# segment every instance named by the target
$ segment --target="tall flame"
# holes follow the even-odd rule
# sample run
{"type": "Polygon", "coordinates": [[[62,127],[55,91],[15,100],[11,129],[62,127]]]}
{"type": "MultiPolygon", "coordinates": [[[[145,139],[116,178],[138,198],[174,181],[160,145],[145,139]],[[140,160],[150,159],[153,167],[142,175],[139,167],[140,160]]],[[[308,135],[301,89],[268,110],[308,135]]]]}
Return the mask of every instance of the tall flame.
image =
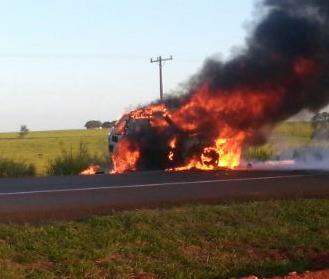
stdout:
{"type": "Polygon", "coordinates": [[[132,171],[136,170],[137,164],[140,154],[138,148],[135,144],[130,141],[126,139],[123,139],[119,141],[118,146],[115,153],[114,151],[114,153],[112,158],[114,166],[114,173],[123,173],[127,171],[132,171]]]}
{"type": "MultiPolygon", "coordinates": [[[[270,114],[280,103],[282,92],[278,89],[274,91],[268,90],[267,92],[237,89],[228,94],[224,91],[214,93],[207,84],[201,87],[183,104],[177,108],[170,109],[163,103],[148,106],[134,111],[130,113],[130,118],[134,120],[147,120],[150,126],[150,130],[156,134],[165,137],[167,133],[172,133],[164,149],[159,142],[159,150],[165,149],[167,153],[165,157],[168,163],[164,163],[167,169],[176,171],[193,169],[212,170],[224,168],[233,169],[240,165],[242,150],[246,140],[252,136],[259,119],[263,118],[265,114],[270,114]],[[188,138],[196,135],[202,138],[203,133],[207,134],[208,144],[200,142],[201,147],[188,148],[188,138]]],[[[138,169],[138,162],[143,153],[139,148],[144,144],[142,139],[148,135],[142,134],[132,138],[128,136],[120,142],[113,158],[115,172],[132,171],[138,169]]],[[[150,154],[150,156],[162,156],[159,154],[150,154]]]]}

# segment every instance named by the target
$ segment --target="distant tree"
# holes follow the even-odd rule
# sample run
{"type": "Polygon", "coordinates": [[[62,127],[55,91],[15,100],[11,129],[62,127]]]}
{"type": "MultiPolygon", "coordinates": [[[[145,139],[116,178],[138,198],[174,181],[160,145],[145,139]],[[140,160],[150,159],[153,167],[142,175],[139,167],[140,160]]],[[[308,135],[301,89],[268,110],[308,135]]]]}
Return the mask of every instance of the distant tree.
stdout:
{"type": "Polygon", "coordinates": [[[105,129],[109,129],[113,127],[115,125],[116,121],[105,121],[104,123],[103,121],[102,128],[105,129]]]}
{"type": "Polygon", "coordinates": [[[321,122],[329,122],[329,113],[327,112],[321,112],[323,113],[318,113],[313,116],[312,121],[313,124],[321,122]]]}
{"type": "Polygon", "coordinates": [[[324,140],[322,139],[329,140],[329,113],[327,112],[321,112],[323,113],[318,113],[315,115],[313,117],[311,121],[312,121],[313,132],[312,137],[313,139],[317,139],[324,140]]]}
{"type": "Polygon", "coordinates": [[[102,127],[102,122],[95,120],[89,120],[91,121],[87,121],[84,126],[85,126],[86,129],[98,129],[102,127]]]}
{"type": "Polygon", "coordinates": [[[26,136],[28,134],[29,130],[26,125],[22,125],[20,126],[19,137],[21,137],[21,138],[26,136]]]}

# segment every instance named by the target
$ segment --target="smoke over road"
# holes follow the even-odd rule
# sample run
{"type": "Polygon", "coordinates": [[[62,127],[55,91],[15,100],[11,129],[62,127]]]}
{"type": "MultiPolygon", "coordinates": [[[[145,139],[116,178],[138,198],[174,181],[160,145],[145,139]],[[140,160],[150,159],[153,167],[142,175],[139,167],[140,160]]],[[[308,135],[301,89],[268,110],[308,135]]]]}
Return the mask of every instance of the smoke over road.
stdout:
{"type": "Polygon", "coordinates": [[[195,168],[209,170],[223,167],[234,168],[239,165],[242,151],[245,146],[264,143],[275,124],[294,115],[303,109],[316,111],[324,107],[329,101],[329,2],[325,0],[264,0],[261,7],[263,15],[249,35],[245,49],[229,61],[223,62],[209,58],[199,73],[193,77],[189,91],[186,95],[168,99],[162,102],[157,102],[132,112],[127,117],[137,120],[146,120],[149,125],[139,125],[138,129],[133,129],[119,143],[113,157],[115,172],[122,172],[132,170],[157,169],[184,169],[195,168]]]}

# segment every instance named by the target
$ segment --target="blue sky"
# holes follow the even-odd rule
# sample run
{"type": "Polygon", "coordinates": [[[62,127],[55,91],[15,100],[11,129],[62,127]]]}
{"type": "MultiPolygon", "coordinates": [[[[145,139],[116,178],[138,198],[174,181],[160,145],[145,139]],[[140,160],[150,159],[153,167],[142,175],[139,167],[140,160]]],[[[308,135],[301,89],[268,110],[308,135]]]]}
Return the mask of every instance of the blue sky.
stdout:
{"type": "Polygon", "coordinates": [[[219,54],[227,58],[233,46],[243,46],[246,33],[245,26],[251,21],[255,0],[158,1],[128,1],[92,0],[88,1],[60,0],[55,1],[45,0],[0,1],[0,16],[2,24],[0,26],[0,131],[17,131],[22,123],[34,130],[81,128],[88,119],[111,120],[118,118],[124,111],[137,105],[149,102],[158,97],[158,74],[156,64],[149,64],[149,58],[160,55],[174,55],[174,60],[164,66],[164,80],[165,92],[174,89],[199,69],[207,56],[219,54]]]}

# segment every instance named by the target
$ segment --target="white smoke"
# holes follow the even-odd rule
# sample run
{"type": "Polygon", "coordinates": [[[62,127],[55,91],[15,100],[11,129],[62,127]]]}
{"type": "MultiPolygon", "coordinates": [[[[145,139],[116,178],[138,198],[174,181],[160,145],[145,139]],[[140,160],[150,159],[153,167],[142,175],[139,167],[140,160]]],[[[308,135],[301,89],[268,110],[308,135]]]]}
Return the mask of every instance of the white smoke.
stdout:
{"type": "Polygon", "coordinates": [[[294,148],[288,149],[283,152],[274,160],[270,160],[262,162],[251,162],[241,167],[248,168],[264,170],[264,169],[289,170],[329,170],[329,148],[320,147],[316,147],[308,146],[310,147],[294,148]]]}

